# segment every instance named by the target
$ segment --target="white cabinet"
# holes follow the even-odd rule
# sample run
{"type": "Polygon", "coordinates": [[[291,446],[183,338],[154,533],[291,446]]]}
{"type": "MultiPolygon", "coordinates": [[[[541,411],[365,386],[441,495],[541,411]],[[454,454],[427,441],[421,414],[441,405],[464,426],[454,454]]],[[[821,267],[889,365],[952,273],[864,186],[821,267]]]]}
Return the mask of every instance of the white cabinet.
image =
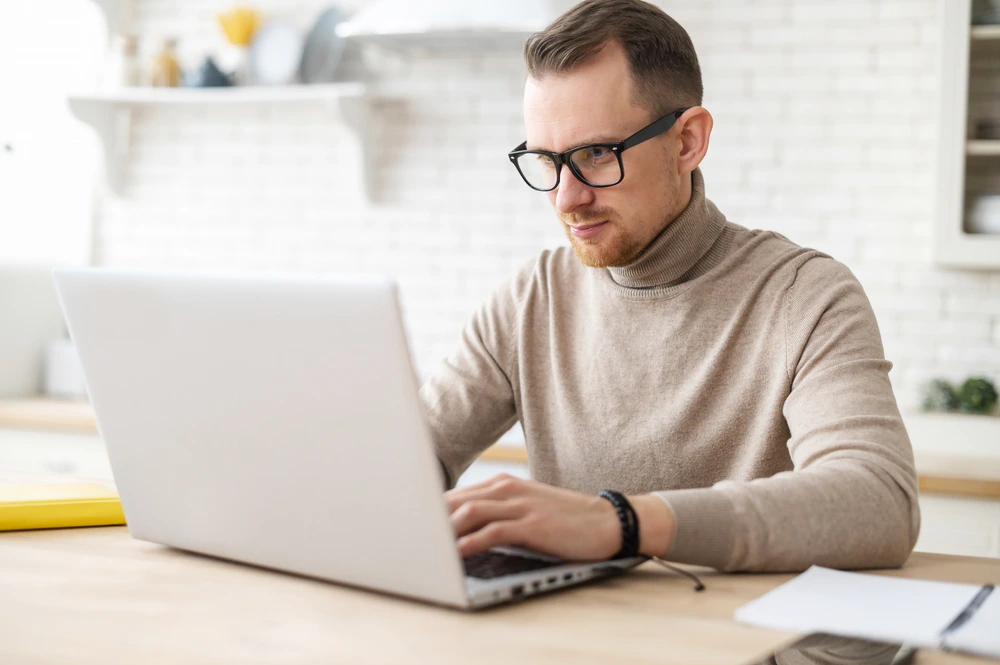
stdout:
{"type": "Polygon", "coordinates": [[[994,489],[1000,479],[1000,418],[946,413],[903,413],[913,447],[915,461],[922,488],[920,499],[922,526],[916,549],[922,551],[973,556],[1000,557],[1000,499],[994,489]]]}
{"type": "Polygon", "coordinates": [[[103,443],[97,435],[0,428],[0,471],[22,472],[48,474],[62,474],[88,478],[109,479],[113,476],[103,443]]]}
{"type": "Polygon", "coordinates": [[[922,520],[921,532],[915,549],[919,551],[985,557],[1000,557],[1000,501],[985,499],[962,498],[922,493],[920,501],[922,520]]]}
{"type": "Polygon", "coordinates": [[[1000,119],[1000,106],[996,102],[1000,79],[996,65],[1000,38],[1000,25],[972,26],[972,0],[947,0],[947,11],[942,11],[942,63],[938,171],[937,176],[938,202],[935,220],[934,251],[937,262],[950,268],[995,269],[1000,266],[1000,234],[980,232],[973,228],[971,212],[979,196],[1000,192],[1000,140],[992,130],[981,136],[976,127],[981,122],[996,124],[1000,119]]]}

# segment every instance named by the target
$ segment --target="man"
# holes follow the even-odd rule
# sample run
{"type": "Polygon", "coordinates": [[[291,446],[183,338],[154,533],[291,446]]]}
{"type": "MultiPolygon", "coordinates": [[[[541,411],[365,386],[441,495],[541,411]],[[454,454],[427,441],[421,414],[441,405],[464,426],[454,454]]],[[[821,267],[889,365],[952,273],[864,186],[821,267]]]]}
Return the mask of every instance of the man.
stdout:
{"type": "Polygon", "coordinates": [[[510,155],[527,185],[546,192],[571,246],[540,254],[503,285],[474,316],[454,353],[421,390],[442,465],[450,486],[478,455],[519,419],[526,435],[532,482],[503,476],[446,494],[463,556],[508,543],[575,560],[603,559],[622,552],[629,520],[597,492],[619,490],[636,513],[640,553],[730,571],[796,571],[814,564],[845,568],[900,567],[911,552],[919,530],[916,476],[910,446],[890,385],[876,320],[860,285],[846,267],[818,251],[802,248],[779,235],[731,224],[708,199],[699,166],[707,151],[714,120],[703,106],[700,68],[688,33],[659,9],[640,0],[586,0],[527,41],[524,107],[527,141],[510,155]]]}

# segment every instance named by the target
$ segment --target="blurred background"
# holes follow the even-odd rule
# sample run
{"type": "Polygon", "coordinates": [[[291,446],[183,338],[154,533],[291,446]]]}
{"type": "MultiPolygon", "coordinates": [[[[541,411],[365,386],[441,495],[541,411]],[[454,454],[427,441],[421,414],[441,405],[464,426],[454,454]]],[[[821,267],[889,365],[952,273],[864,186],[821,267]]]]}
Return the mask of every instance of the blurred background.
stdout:
{"type": "MultiPolygon", "coordinates": [[[[344,0],[260,1],[239,6],[216,0],[50,0],[0,3],[0,398],[6,400],[8,427],[20,427],[16,446],[0,447],[0,468],[40,463],[26,447],[24,429],[92,421],[49,278],[51,267],[65,264],[175,269],[387,273],[399,279],[417,372],[424,377],[445,357],[474,309],[508,273],[543,249],[566,242],[545,197],[523,185],[505,154],[525,138],[520,104],[525,76],[520,51],[523,40],[575,3],[562,1],[344,0]],[[52,405],[55,398],[74,400],[75,411],[52,405]]],[[[969,468],[991,469],[1000,488],[1000,430],[989,388],[1000,382],[1000,58],[1000,12],[986,0],[662,0],[657,3],[688,29],[702,62],[706,105],[717,121],[704,170],[707,194],[735,224],[778,231],[797,243],[825,251],[851,268],[863,284],[877,314],[897,396],[913,432],[933,432],[929,445],[947,465],[957,441],[973,441],[969,468]],[[985,405],[977,416],[916,415],[922,407],[954,412],[965,381],[967,402],[985,405]]],[[[978,522],[948,540],[984,554],[1000,555],[1000,489],[995,497],[976,495],[978,522]]],[[[66,452],[43,455],[49,470],[105,470],[70,460],[66,452]]],[[[495,462],[521,464],[524,458],[511,452],[495,462]]]]}

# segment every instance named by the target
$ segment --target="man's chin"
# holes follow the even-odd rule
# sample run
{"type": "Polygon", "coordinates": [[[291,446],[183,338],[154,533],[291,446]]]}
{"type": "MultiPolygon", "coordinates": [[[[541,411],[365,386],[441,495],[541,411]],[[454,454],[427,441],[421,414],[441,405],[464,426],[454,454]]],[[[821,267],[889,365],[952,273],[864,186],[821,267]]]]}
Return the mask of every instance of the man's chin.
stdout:
{"type": "Polygon", "coordinates": [[[636,253],[627,239],[617,236],[601,242],[590,242],[573,237],[567,233],[571,245],[578,260],[585,266],[595,268],[605,268],[619,266],[626,264],[634,257],[636,253]]]}
{"type": "Polygon", "coordinates": [[[604,268],[609,267],[608,258],[599,246],[571,241],[571,245],[578,260],[585,266],[595,268],[604,268]]]}

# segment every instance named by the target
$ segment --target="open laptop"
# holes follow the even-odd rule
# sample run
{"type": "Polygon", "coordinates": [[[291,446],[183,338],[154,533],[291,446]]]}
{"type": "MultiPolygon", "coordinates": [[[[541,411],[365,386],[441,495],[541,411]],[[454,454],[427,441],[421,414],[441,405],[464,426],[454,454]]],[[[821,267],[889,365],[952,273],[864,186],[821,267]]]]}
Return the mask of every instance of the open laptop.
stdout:
{"type": "Polygon", "coordinates": [[[80,356],[88,388],[132,537],[223,558],[461,608],[477,608],[525,597],[623,571],[645,560],[641,558],[570,565],[531,552],[502,548],[464,562],[459,555],[443,495],[443,477],[423,415],[393,282],[387,278],[172,274],[103,269],[56,269],[55,281],[69,329],[80,356]]]}

